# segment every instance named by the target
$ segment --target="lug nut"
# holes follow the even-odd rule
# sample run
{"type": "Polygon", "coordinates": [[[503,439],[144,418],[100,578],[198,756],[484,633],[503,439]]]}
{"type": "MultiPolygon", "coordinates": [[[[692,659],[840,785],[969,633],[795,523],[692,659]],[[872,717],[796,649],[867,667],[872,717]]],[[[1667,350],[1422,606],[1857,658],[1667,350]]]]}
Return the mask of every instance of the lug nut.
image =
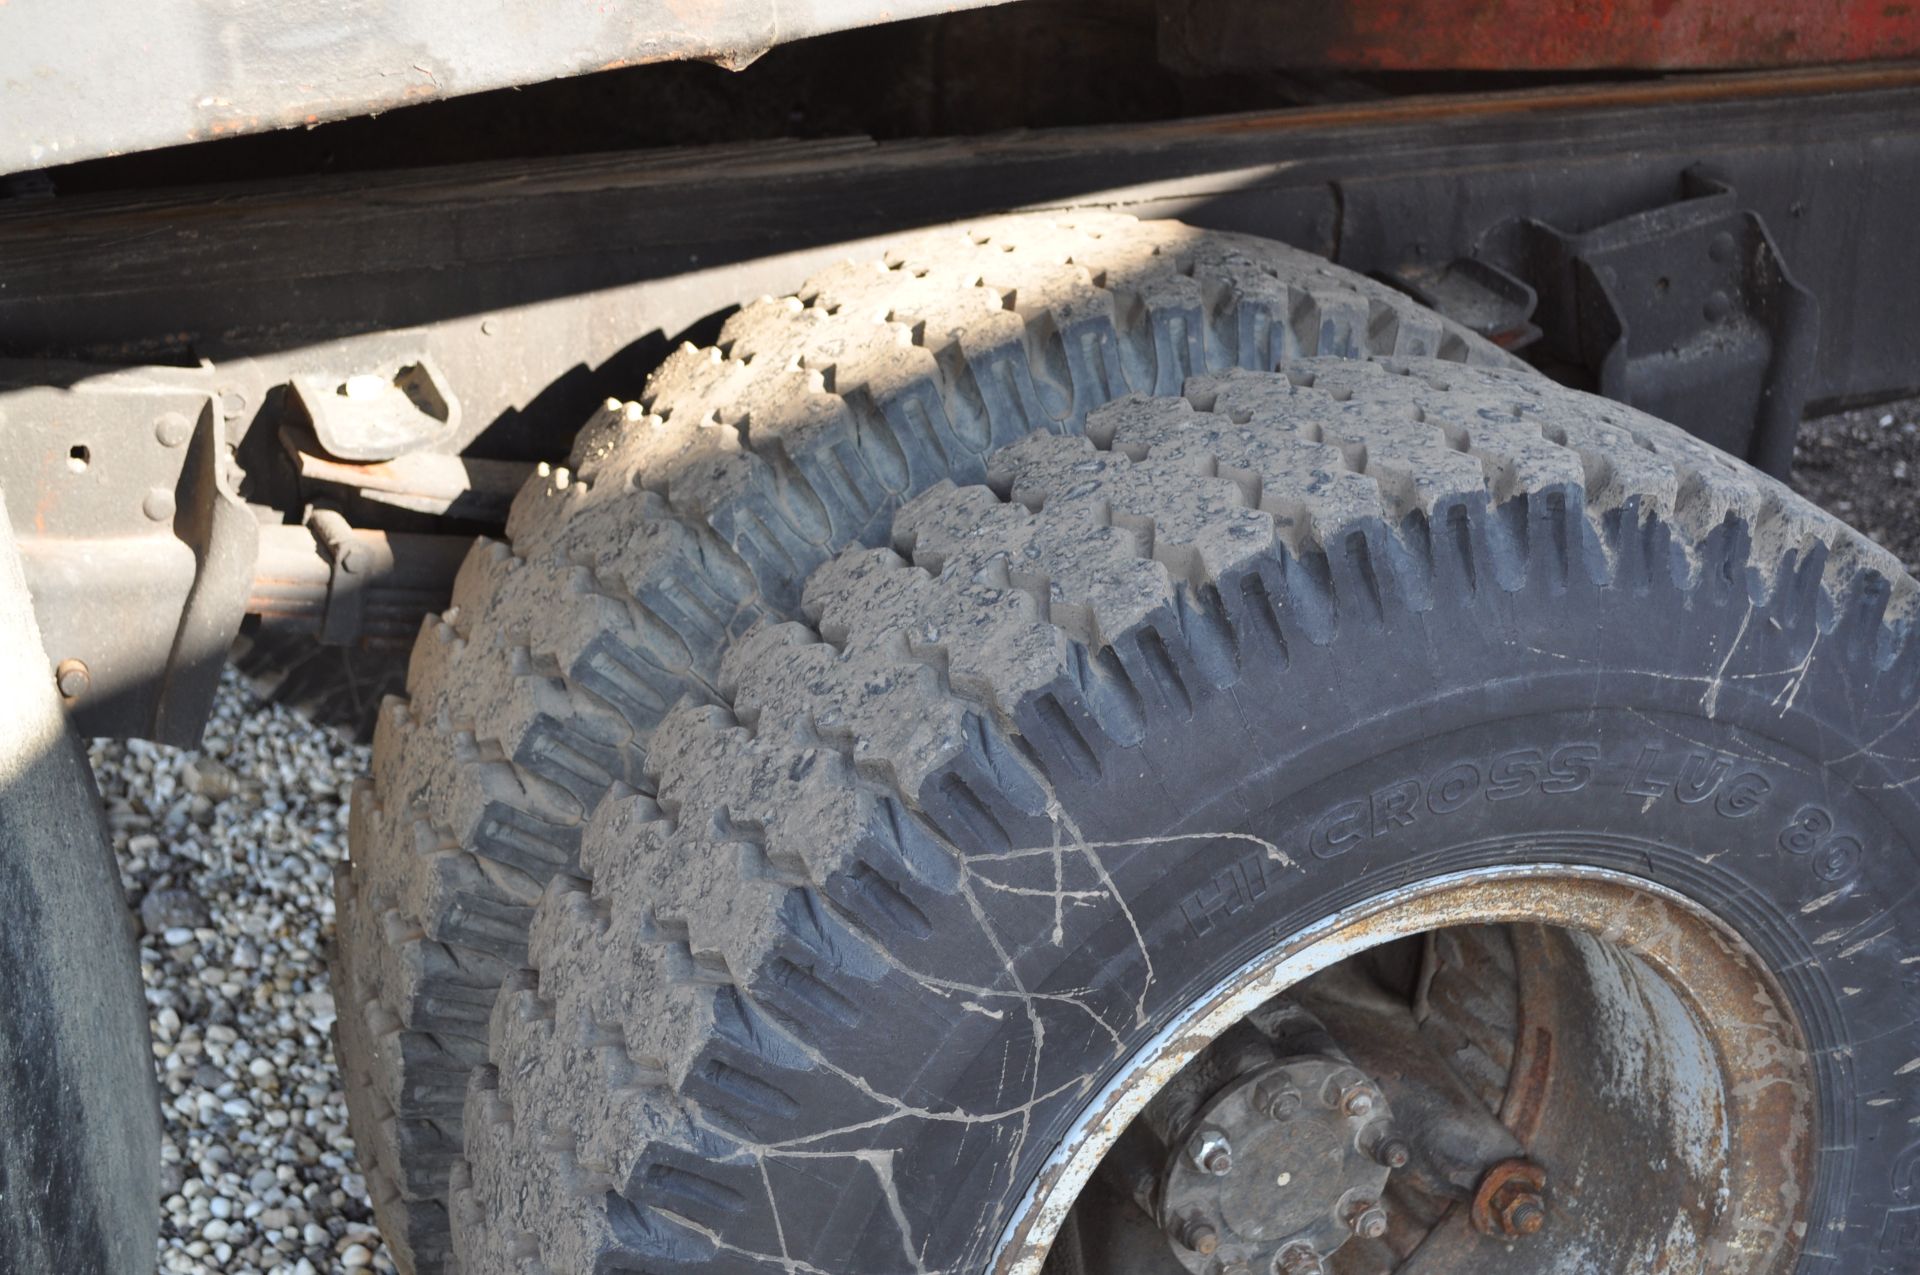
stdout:
{"type": "Polygon", "coordinates": [[[75,658],[69,658],[61,661],[56,668],[56,684],[62,696],[70,700],[78,698],[90,688],[90,671],[84,662],[75,658]]]}
{"type": "Polygon", "coordinates": [[[1274,1081],[1265,1081],[1256,1086],[1254,1094],[1255,1105],[1270,1118],[1277,1121],[1288,1120],[1298,1113],[1304,1103],[1301,1094],[1290,1086],[1274,1081]]]}
{"type": "Polygon", "coordinates": [[[1358,1117],[1371,1114],[1377,1104],[1377,1096],[1371,1086],[1364,1083],[1348,1086],[1342,1093],[1340,1107],[1349,1116],[1358,1117]]]}
{"type": "Polygon", "coordinates": [[[1546,1212],[1543,1200],[1540,1196],[1531,1192],[1518,1192],[1506,1201],[1497,1214],[1502,1229],[1508,1236],[1517,1237],[1534,1235],[1542,1229],[1546,1221],[1546,1212]]]}
{"type": "Polygon", "coordinates": [[[1219,1248],[1219,1238],[1216,1228],[1206,1222],[1192,1221],[1182,1225],[1177,1238],[1184,1247],[1203,1256],[1210,1256],[1219,1248]]]}
{"type": "Polygon", "coordinates": [[[1355,1203],[1349,1212],[1348,1221],[1354,1233],[1365,1239],[1379,1239],[1386,1234],[1388,1227],[1388,1218],[1384,1209],[1378,1201],[1363,1199],[1355,1203]]]}
{"type": "Polygon", "coordinates": [[[1188,1156],[1194,1167],[1211,1176],[1223,1176],[1229,1173],[1232,1167],[1232,1147],[1225,1134],[1217,1130],[1205,1129],[1196,1134],[1188,1145],[1188,1156]]]}
{"type": "Polygon", "coordinates": [[[1317,1251],[1310,1245],[1302,1243],[1288,1246],[1275,1258],[1273,1268],[1275,1275],[1325,1275],[1325,1267],[1317,1251]]]}

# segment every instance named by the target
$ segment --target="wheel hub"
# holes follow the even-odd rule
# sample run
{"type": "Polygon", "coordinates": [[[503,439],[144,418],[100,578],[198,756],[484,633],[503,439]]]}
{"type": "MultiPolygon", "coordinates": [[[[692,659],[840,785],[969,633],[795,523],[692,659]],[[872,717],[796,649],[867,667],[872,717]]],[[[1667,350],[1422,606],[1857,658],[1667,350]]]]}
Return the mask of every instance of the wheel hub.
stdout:
{"type": "MultiPolygon", "coordinates": [[[[1076,1238],[1047,1275],[1365,1275],[1540,1275],[1567,1269],[1661,1269],[1775,1275],[1794,1266],[1816,1138],[1809,1054],[1777,987],[1733,935],[1670,894],[1602,872],[1545,869],[1536,874],[1478,873],[1394,898],[1375,913],[1341,921],[1230,985],[1161,1036],[1182,1060],[1170,1069],[1162,1053],[1103,1093],[1048,1186],[1080,1197],[1058,1216],[1076,1238]]],[[[1041,1195],[1028,1217],[1046,1222],[1050,1203],[1041,1195]]],[[[997,1268],[1014,1275],[1040,1270],[1016,1261],[997,1268]]]]}
{"type": "Polygon", "coordinates": [[[1170,1155],[1161,1176],[1161,1220],[1184,1267],[1198,1275],[1241,1267],[1254,1271],[1271,1270],[1282,1251],[1305,1248],[1324,1256],[1338,1249],[1358,1227],[1385,1226],[1379,1204],[1390,1170],[1370,1152],[1391,1139],[1391,1115],[1375,1086],[1351,1064],[1334,1057],[1306,1056],[1282,1059],[1228,1082],[1200,1112],[1187,1146],[1170,1155]],[[1194,1144],[1211,1146],[1211,1158],[1195,1159],[1194,1144]],[[1196,1235],[1215,1237],[1198,1247],[1183,1240],[1196,1235]],[[1223,1166],[1220,1148],[1230,1148],[1223,1166]]]}

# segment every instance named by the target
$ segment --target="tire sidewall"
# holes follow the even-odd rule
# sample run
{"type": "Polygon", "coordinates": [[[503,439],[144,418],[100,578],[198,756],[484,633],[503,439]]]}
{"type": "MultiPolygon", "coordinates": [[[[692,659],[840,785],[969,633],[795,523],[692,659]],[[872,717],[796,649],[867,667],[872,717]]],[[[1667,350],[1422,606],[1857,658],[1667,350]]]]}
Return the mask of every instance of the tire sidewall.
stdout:
{"type": "MultiPolygon", "coordinates": [[[[1681,893],[1739,933],[1781,985],[1808,1039],[1818,1084],[1817,1160],[1801,1271],[1902,1272],[1920,1263],[1920,1141],[1909,1133],[1919,1109],[1920,918],[1904,907],[1920,882],[1913,845],[1920,819],[1911,791],[1911,655],[1890,663],[1880,640],[1880,601],[1869,595],[1827,606],[1782,584],[1764,606],[1751,598],[1738,536],[1719,547],[1734,569],[1658,579],[1634,596],[1577,579],[1561,590],[1460,591],[1429,609],[1346,623],[1332,641],[1287,653],[1242,649],[1237,683],[1202,689],[1191,667],[1182,693],[1153,712],[1144,744],[1105,750],[1099,775],[1083,778],[1041,756],[1071,859],[1061,882],[1081,900],[1051,968],[1023,970],[1026,988],[1096,1004],[1133,1049],[1240,968],[1309,926],[1383,894],[1474,868],[1551,863],[1609,869],[1681,893]]],[[[1032,1124],[1016,1174],[982,1161],[951,1195],[954,1205],[934,1227],[972,1227],[973,1241],[949,1235],[982,1266],[994,1250],[982,1220],[1006,1215],[1083,1103],[1060,1102],[1032,1124]],[[996,1198],[991,1215],[978,1209],[978,1190],[996,1198]]],[[[1051,1060],[1033,1090],[1044,1093],[1073,1064],[1103,1083],[1120,1070],[1127,1052],[1064,1031],[1048,1039],[1078,1061],[1051,1060]]],[[[984,1040],[953,1092],[990,1089],[1019,1040],[1005,1033],[984,1040]]],[[[930,1135],[935,1158],[953,1150],[930,1135]]]]}

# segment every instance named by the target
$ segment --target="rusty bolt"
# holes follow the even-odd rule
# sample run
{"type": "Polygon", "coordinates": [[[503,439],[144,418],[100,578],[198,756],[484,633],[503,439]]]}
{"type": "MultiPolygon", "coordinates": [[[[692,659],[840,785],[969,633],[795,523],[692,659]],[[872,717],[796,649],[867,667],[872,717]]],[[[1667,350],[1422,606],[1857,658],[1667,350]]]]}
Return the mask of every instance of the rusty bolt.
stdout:
{"type": "Polygon", "coordinates": [[[1279,1121],[1288,1120],[1298,1113],[1302,1105],[1302,1096],[1297,1090],[1283,1083],[1269,1080],[1261,1082],[1255,1089],[1254,1096],[1255,1106],[1270,1118],[1279,1121]]]}
{"type": "Polygon", "coordinates": [[[1388,1217],[1380,1202],[1364,1198],[1355,1202],[1348,1211],[1348,1222],[1354,1233],[1366,1239],[1379,1239],[1386,1234],[1388,1227],[1388,1217]]]}
{"type": "Polygon", "coordinates": [[[1485,1174],[1470,1207],[1472,1225],[1483,1234],[1508,1238],[1527,1236],[1539,1232],[1547,1222],[1544,1196],[1546,1177],[1544,1168],[1525,1160],[1515,1159],[1498,1163],[1485,1174]]]}
{"type": "Polygon", "coordinates": [[[80,659],[69,658],[60,662],[56,668],[56,684],[62,696],[70,700],[78,698],[90,688],[91,683],[89,667],[80,659]]]}
{"type": "Polygon", "coordinates": [[[1287,1247],[1274,1259],[1273,1270],[1276,1275],[1324,1275],[1325,1269],[1319,1254],[1310,1244],[1297,1243],[1287,1247]]]}
{"type": "Polygon", "coordinates": [[[1188,1146],[1188,1156],[1193,1165],[1203,1172],[1212,1176],[1223,1176],[1229,1173],[1232,1167],[1232,1147],[1225,1134],[1215,1129],[1204,1129],[1194,1135],[1188,1146]]]}
{"type": "Polygon", "coordinates": [[[1203,1256],[1210,1256],[1219,1248],[1219,1237],[1216,1228],[1203,1221],[1189,1221],[1180,1227],[1177,1237],[1182,1246],[1203,1256]]]}
{"type": "Polygon", "coordinates": [[[1371,1114],[1377,1105],[1377,1095],[1371,1086],[1363,1082],[1351,1085],[1342,1091],[1340,1103],[1342,1109],[1348,1116],[1359,1117],[1371,1114]]]}
{"type": "Polygon", "coordinates": [[[1497,1217],[1503,1232],[1510,1237],[1530,1236],[1539,1232],[1545,1224],[1546,1212],[1543,1199],[1529,1190],[1513,1193],[1497,1210],[1497,1217]]]}
{"type": "Polygon", "coordinates": [[[1406,1139],[1388,1131],[1376,1140],[1371,1149],[1371,1156],[1378,1163],[1390,1169],[1404,1168],[1411,1160],[1411,1147],[1406,1139]]]}

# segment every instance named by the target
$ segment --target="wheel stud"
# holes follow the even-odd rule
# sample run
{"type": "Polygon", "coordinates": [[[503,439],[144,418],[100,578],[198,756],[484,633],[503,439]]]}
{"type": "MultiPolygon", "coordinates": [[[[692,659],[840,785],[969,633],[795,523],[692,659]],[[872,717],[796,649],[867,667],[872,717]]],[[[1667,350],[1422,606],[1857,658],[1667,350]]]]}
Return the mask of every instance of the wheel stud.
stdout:
{"type": "Polygon", "coordinates": [[[1391,1169],[1405,1168],[1411,1157],[1411,1146],[1407,1140],[1388,1130],[1376,1137],[1366,1149],[1375,1162],[1391,1169]]]}
{"type": "Polygon", "coordinates": [[[1211,1256],[1219,1247],[1219,1238],[1216,1228],[1205,1222],[1196,1220],[1184,1223],[1179,1226],[1176,1238],[1182,1246],[1203,1256],[1211,1256]]]}
{"type": "Polygon", "coordinates": [[[1348,1222],[1355,1234],[1365,1239],[1380,1239],[1386,1234],[1389,1222],[1386,1212],[1378,1201],[1363,1199],[1355,1202],[1349,1211],[1348,1222]]]}
{"type": "Polygon", "coordinates": [[[1361,1117],[1370,1114],[1378,1104],[1378,1096],[1370,1084],[1356,1083],[1343,1090],[1340,1096],[1340,1107],[1348,1116],[1361,1117]]]}
{"type": "Polygon", "coordinates": [[[1495,1166],[1485,1175],[1470,1207],[1470,1217],[1475,1228],[1484,1234],[1512,1239],[1534,1235],[1543,1229],[1547,1220],[1545,1200],[1546,1174],[1542,1167],[1525,1160],[1509,1160],[1495,1166]]]}
{"type": "Polygon", "coordinates": [[[1502,1231],[1510,1237],[1530,1236],[1539,1232],[1545,1224],[1546,1212],[1543,1200],[1540,1196],[1531,1192],[1518,1192],[1504,1203],[1497,1215],[1502,1231]]]}

